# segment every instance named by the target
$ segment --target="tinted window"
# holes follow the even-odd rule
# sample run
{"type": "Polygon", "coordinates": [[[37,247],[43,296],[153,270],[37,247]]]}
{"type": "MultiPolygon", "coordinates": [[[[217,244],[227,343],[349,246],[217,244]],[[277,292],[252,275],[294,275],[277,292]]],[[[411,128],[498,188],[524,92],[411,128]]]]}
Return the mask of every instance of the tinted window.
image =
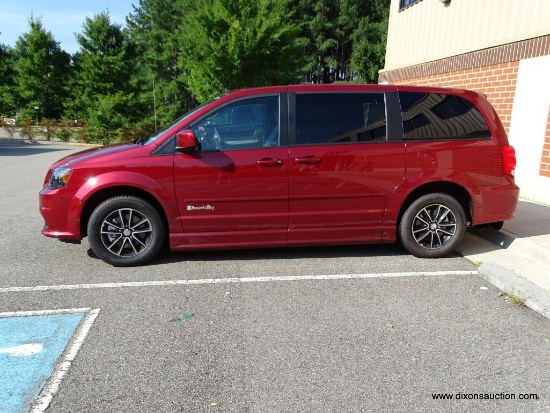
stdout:
{"type": "Polygon", "coordinates": [[[401,100],[404,140],[429,140],[483,138],[490,138],[490,132],[484,118],[471,102],[458,96],[453,95],[399,92],[400,102],[401,100]]]}
{"type": "Polygon", "coordinates": [[[384,94],[352,93],[317,93],[315,94],[296,94],[296,144],[302,144],[372,142],[386,141],[386,127],[384,94]]]}
{"type": "Polygon", "coordinates": [[[442,119],[449,119],[453,117],[463,115],[473,108],[473,104],[466,100],[453,95],[448,95],[450,96],[445,97],[442,102],[433,107],[434,112],[438,114],[442,119]]]}

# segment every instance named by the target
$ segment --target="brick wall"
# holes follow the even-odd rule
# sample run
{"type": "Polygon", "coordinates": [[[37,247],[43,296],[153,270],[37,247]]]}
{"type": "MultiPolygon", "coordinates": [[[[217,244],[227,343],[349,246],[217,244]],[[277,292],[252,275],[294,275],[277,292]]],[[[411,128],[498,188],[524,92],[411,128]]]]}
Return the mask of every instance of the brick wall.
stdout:
{"type": "Polygon", "coordinates": [[[541,161],[541,165],[539,174],[546,177],[550,177],[550,109],[549,111],[547,121],[546,129],[545,142],[543,147],[543,151],[541,161]]]}
{"type": "Polygon", "coordinates": [[[515,61],[480,67],[430,75],[411,79],[403,79],[392,83],[408,85],[428,85],[438,87],[452,87],[470,89],[484,94],[495,109],[499,116],[507,133],[509,132],[510,123],[518,71],[519,66],[519,62],[515,61]]]}

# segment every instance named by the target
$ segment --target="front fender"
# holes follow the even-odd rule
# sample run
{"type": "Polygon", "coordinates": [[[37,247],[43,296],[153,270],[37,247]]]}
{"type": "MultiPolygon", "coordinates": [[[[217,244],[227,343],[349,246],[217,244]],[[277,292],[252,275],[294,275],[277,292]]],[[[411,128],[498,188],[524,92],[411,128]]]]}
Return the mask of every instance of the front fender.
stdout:
{"type": "Polygon", "coordinates": [[[109,190],[116,187],[121,187],[121,195],[124,187],[137,189],[145,192],[149,194],[157,200],[163,209],[162,213],[166,216],[168,222],[176,222],[173,218],[178,216],[177,206],[174,200],[173,186],[164,186],[157,180],[151,177],[137,172],[127,171],[114,171],[97,175],[82,182],[70,202],[68,222],[74,223],[75,227],[73,231],[80,231],[82,213],[86,204],[95,195],[104,190],[109,190]]]}
{"type": "Polygon", "coordinates": [[[167,201],[171,198],[172,194],[168,191],[156,180],[148,176],[137,172],[127,171],[115,171],[101,174],[88,179],[80,186],[74,197],[84,202],[94,194],[106,188],[126,186],[133,187],[143,190],[150,193],[162,203],[162,200],[167,201]]]}

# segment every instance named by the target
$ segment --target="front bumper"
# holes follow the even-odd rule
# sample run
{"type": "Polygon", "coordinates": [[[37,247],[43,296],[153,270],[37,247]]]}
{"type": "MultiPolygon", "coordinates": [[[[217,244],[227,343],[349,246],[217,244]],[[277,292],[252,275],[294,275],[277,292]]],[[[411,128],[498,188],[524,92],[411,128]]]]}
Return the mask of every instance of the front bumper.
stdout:
{"type": "Polygon", "coordinates": [[[54,238],[72,240],[81,240],[79,212],[80,214],[80,202],[74,198],[64,198],[63,188],[54,190],[49,189],[46,185],[39,194],[39,209],[41,214],[45,221],[45,224],[41,232],[45,236],[54,238]]]}

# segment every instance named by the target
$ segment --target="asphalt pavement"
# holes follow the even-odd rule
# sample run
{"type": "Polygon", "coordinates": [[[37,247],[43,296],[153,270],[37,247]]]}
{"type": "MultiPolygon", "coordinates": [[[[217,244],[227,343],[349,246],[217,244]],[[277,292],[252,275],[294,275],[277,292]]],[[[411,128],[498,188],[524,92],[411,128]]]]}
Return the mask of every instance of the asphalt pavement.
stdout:
{"type": "MultiPolygon", "coordinates": [[[[109,412],[116,411],[171,412],[433,412],[460,411],[545,412],[550,410],[550,320],[526,306],[526,299],[520,299],[489,282],[482,272],[510,275],[511,270],[491,256],[512,251],[469,233],[460,249],[475,252],[465,258],[458,254],[439,260],[418,259],[405,253],[399,245],[377,245],[284,249],[166,253],[151,265],[135,268],[113,268],[93,256],[85,239],[81,245],[64,244],[41,236],[37,197],[47,168],[54,160],[83,148],[57,144],[0,141],[0,173],[4,177],[0,199],[0,257],[0,321],[26,316],[51,317],[51,313],[81,314],[86,323],[80,325],[43,389],[33,407],[46,406],[48,412],[109,412]]],[[[0,344],[0,358],[9,364],[17,346],[40,343],[31,337],[21,343],[0,344]]],[[[512,280],[527,281],[540,290],[544,288],[514,272],[512,280]]],[[[549,234],[539,225],[532,225],[539,228],[533,238],[549,234]]],[[[36,355],[27,353],[29,362],[36,355]]],[[[33,331],[32,324],[22,328],[33,331]]],[[[46,348],[49,340],[41,339],[46,348]]]]}

